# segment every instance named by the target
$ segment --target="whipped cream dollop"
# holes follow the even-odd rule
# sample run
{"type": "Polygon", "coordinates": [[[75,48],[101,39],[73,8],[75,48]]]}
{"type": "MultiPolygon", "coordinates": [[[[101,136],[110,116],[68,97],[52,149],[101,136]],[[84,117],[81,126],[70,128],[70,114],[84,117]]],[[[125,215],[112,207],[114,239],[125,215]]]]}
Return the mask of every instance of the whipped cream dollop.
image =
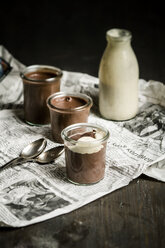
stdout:
{"type": "Polygon", "coordinates": [[[101,143],[100,139],[102,139],[104,134],[103,132],[97,132],[96,131],[95,138],[88,136],[84,136],[78,139],[75,145],[69,146],[68,147],[71,151],[82,154],[90,154],[99,152],[103,147],[102,143],[101,143]]]}

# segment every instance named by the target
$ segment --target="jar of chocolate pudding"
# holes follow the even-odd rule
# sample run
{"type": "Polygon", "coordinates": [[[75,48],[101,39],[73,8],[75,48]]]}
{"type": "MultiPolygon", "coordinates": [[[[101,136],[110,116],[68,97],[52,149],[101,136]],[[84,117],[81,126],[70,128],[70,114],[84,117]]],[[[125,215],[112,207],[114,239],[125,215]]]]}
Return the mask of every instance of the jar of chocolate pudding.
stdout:
{"type": "Polygon", "coordinates": [[[78,184],[84,185],[96,183],[100,181],[100,180],[104,178],[105,171],[106,153],[106,147],[107,141],[109,137],[109,131],[105,128],[101,126],[93,124],[83,123],[75,124],[67,127],[62,131],[61,135],[64,141],[65,149],[65,153],[66,171],[68,180],[73,183],[78,184]]]}
{"type": "Polygon", "coordinates": [[[84,94],[76,93],[69,93],[59,92],[50,96],[47,100],[47,106],[49,107],[50,113],[51,124],[52,134],[54,141],[61,143],[63,143],[63,139],[61,137],[61,131],[66,127],[72,124],[83,122],[87,122],[88,120],[88,116],[93,103],[92,98],[84,94]]]}
{"type": "Polygon", "coordinates": [[[50,117],[49,110],[46,103],[46,99],[52,94],[56,92],[60,91],[60,82],[62,75],[62,71],[58,68],[52,66],[42,65],[31,65],[33,66],[26,67],[24,71],[20,73],[21,78],[22,78],[24,90],[24,116],[25,120],[28,124],[35,125],[41,125],[50,123],[50,117]]]}

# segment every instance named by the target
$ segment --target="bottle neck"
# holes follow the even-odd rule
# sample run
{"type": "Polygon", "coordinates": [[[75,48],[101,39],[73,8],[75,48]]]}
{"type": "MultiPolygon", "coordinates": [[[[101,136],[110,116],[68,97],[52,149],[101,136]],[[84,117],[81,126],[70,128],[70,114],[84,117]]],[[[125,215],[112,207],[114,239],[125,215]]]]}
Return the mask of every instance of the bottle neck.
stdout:
{"type": "Polygon", "coordinates": [[[121,48],[126,48],[131,46],[131,40],[120,41],[112,39],[108,39],[108,46],[113,47],[114,47],[118,48],[116,47],[121,48]]]}

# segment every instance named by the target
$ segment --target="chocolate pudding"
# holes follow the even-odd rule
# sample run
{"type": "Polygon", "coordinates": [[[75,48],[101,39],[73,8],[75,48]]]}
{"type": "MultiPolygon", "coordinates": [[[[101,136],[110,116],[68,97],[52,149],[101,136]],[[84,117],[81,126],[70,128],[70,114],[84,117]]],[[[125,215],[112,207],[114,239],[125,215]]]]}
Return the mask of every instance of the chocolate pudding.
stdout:
{"type": "Polygon", "coordinates": [[[68,109],[73,109],[83,106],[87,104],[87,103],[88,102],[83,99],[78,97],[70,96],[60,96],[62,97],[58,97],[51,100],[51,105],[56,108],[59,109],[63,110],[68,109]]]}
{"type": "Polygon", "coordinates": [[[51,95],[51,94],[59,91],[60,89],[60,80],[62,76],[62,73],[60,69],[50,66],[41,66],[35,65],[37,66],[30,66],[25,69],[23,73],[21,73],[21,76],[23,80],[24,92],[24,111],[25,119],[27,123],[35,125],[46,124],[50,123],[50,118],[49,109],[47,108],[46,101],[47,97],[51,95]]]}
{"type": "Polygon", "coordinates": [[[59,92],[59,93],[54,94],[48,98],[47,103],[48,106],[50,111],[51,124],[52,134],[54,141],[61,143],[63,143],[63,141],[61,137],[61,131],[66,127],[72,124],[84,122],[87,122],[90,109],[92,105],[92,100],[89,96],[82,94],[72,94],[59,92]]]}
{"type": "MultiPolygon", "coordinates": [[[[73,131],[72,127],[77,125],[72,125],[66,129],[62,131],[62,137],[64,138],[65,148],[66,174],[67,173],[68,180],[74,183],[79,184],[91,184],[99,182],[100,180],[104,178],[105,168],[106,148],[107,140],[109,136],[109,132],[104,130],[98,129],[98,126],[90,124],[88,125],[94,129],[91,131],[84,132],[83,128],[77,128],[77,133],[73,134],[74,131],[68,136],[65,135],[68,131],[70,127],[73,131]]],[[[80,123],[79,126],[84,126],[85,124],[80,123]]]]}
{"type": "Polygon", "coordinates": [[[30,73],[25,74],[25,77],[31,80],[39,81],[43,81],[44,80],[53,78],[57,77],[57,74],[55,73],[47,72],[39,71],[37,72],[38,71],[30,73]]]}

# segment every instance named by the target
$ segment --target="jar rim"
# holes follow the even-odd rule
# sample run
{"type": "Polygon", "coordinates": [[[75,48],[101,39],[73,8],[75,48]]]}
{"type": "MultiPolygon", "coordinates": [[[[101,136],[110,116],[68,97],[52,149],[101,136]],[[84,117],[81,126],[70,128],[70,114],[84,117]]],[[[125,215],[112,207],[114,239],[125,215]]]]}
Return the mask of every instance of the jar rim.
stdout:
{"type": "Polygon", "coordinates": [[[107,40],[111,39],[112,40],[119,41],[123,41],[130,40],[132,37],[132,35],[130,31],[125,29],[124,29],[115,28],[111,29],[106,32],[106,36],[107,40]]]}
{"type": "Polygon", "coordinates": [[[89,141],[93,143],[97,142],[101,142],[101,143],[105,141],[109,138],[110,134],[108,129],[100,125],[92,123],[76,123],[78,124],[73,124],[69,126],[68,126],[62,130],[61,135],[62,139],[67,141],[71,143],[72,144],[76,144],[77,141],[69,137],[68,138],[67,132],[68,132],[77,128],[77,129],[83,127],[91,127],[91,128],[100,130],[104,132],[105,134],[102,138],[91,141],[89,141]]]}
{"type": "Polygon", "coordinates": [[[50,83],[55,80],[61,78],[63,74],[61,69],[58,68],[53,66],[47,65],[29,65],[31,66],[27,66],[21,73],[20,71],[20,77],[24,80],[25,80],[35,83],[45,82],[50,83]],[[35,79],[27,77],[26,74],[34,72],[42,72],[40,71],[45,72],[50,72],[54,73],[55,76],[53,77],[48,78],[44,79],[35,79]]]}
{"type": "Polygon", "coordinates": [[[62,92],[59,92],[55,93],[49,96],[46,101],[47,105],[50,109],[55,110],[61,112],[69,112],[80,111],[88,107],[92,107],[93,103],[93,101],[91,97],[85,94],[79,93],[62,92]],[[60,108],[56,106],[51,103],[51,100],[59,97],[63,97],[61,96],[71,97],[75,97],[83,99],[83,100],[87,103],[83,105],[78,107],[72,108],[60,108]]]}

